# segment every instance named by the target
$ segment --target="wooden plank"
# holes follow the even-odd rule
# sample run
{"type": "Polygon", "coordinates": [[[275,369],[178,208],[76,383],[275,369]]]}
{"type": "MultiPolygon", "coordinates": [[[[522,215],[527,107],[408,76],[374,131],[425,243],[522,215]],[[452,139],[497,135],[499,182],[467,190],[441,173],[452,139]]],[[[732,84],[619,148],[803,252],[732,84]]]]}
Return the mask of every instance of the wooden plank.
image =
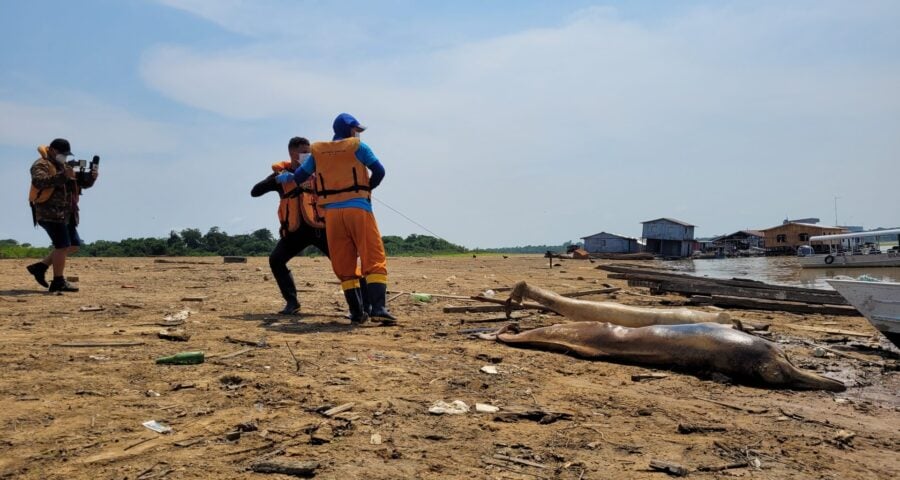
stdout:
{"type": "Polygon", "coordinates": [[[617,292],[621,290],[621,288],[615,287],[608,288],[596,289],[580,291],[564,293],[560,294],[561,296],[571,298],[575,298],[583,296],[602,294],[608,294],[617,292]]]}
{"type": "Polygon", "coordinates": [[[721,279],[706,277],[702,277],[668,271],[647,268],[612,265],[599,265],[597,269],[625,275],[624,279],[634,278],[647,276],[655,278],[642,278],[660,280],[669,279],[710,283],[718,285],[731,286],[746,288],[766,289],[795,292],[801,292],[816,295],[822,295],[843,298],[836,291],[771,284],[754,280],[737,278],[729,279],[721,279]]]}
{"type": "Polygon", "coordinates": [[[823,293],[811,293],[786,290],[778,290],[766,288],[750,288],[728,285],[720,285],[712,283],[663,279],[656,279],[643,276],[628,275],[629,286],[634,286],[632,282],[649,281],[656,283],[656,289],[663,292],[670,292],[684,294],[717,295],[782,301],[801,302],[811,304],[847,305],[846,300],[838,295],[823,291],[823,293]]]}
{"type": "Polygon", "coordinates": [[[108,342],[78,342],[56,343],[51,346],[77,348],[106,347],[127,347],[143,345],[145,344],[145,342],[139,341],[110,341],[108,342]]]}
{"type": "Polygon", "coordinates": [[[826,315],[857,316],[862,315],[854,308],[849,306],[835,305],[823,305],[800,303],[795,303],[727,296],[714,295],[707,297],[691,297],[688,303],[700,305],[712,305],[725,308],[737,308],[755,310],[778,311],[797,313],[810,313],[826,315]]]}
{"type": "Polygon", "coordinates": [[[840,329],[825,328],[810,326],[787,324],[785,326],[792,329],[838,335],[842,335],[862,337],[870,337],[874,335],[874,333],[863,333],[840,329]]]}
{"type": "Polygon", "coordinates": [[[309,477],[315,475],[315,471],[319,468],[319,463],[314,461],[280,461],[260,461],[252,464],[250,468],[253,472],[260,473],[271,473],[301,477],[309,477]]]}

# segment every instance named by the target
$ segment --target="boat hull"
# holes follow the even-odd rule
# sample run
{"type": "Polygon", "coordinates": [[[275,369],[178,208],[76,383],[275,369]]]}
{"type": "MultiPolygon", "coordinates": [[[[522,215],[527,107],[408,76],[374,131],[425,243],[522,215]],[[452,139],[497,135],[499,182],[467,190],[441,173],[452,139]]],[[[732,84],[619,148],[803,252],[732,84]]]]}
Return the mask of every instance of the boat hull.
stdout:
{"type": "Polygon", "coordinates": [[[826,281],[868,319],[870,323],[893,343],[900,348],[900,283],[892,282],[874,282],[851,280],[830,279],[826,281]]]}
{"type": "Polygon", "coordinates": [[[798,258],[799,264],[804,268],[856,268],[879,267],[900,267],[900,255],[890,254],[885,253],[883,254],[857,255],[814,255],[798,258]]]}

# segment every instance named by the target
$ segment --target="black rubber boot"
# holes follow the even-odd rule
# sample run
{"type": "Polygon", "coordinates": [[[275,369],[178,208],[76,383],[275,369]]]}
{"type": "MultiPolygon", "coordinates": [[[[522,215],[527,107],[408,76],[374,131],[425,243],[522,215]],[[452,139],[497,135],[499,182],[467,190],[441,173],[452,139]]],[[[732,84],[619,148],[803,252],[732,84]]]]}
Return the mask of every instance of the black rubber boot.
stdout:
{"type": "Polygon", "coordinates": [[[386,301],[387,285],[384,283],[369,283],[367,287],[368,298],[371,305],[371,311],[370,315],[372,319],[380,322],[385,325],[396,325],[397,319],[389,313],[386,307],[386,301]]]}
{"type": "Polygon", "coordinates": [[[33,275],[38,284],[46,288],[50,287],[45,278],[45,275],[49,268],[50,267],[42,262],[37,262],[26,267],[27,271],[32,275],[33,275]]]}
{"type": "Polygon", "coordinates": [[[285,306],[278,314],[290,315],[299,313],[300,308],[300,304],[297,298],[297,293],[295,283],[291,272],[286,269],[279,271],[273,268],[273,275],[281,293],[286,302],[285,306]]]}
{"type": "Polygon", "coordinates": [[[54,277],[52,281],[49,286],[49,292],[78,292],[79,288],[74,286],[66,281],[64,277],[54,277]]]}
{"type": "Polygon", "coordinates": [[[367,286],[367,282],[364,277],[359,278],[360,285],[361,295],[363,307],[364,311],[371,316],[371,304],[369,300],[367,286]]]}
{"type": "Polygon", "coordinates": [[[301,308],[300,302],[296,299],[296,296],[290,297],[288,295],[284,295],[286,302],[285,307],[278,313],[285,315],[299,315],[301,308]]]}
{"type": "Polygon", "coordinates": [[[361,324],[368,321],[368,314],[363,309],[362,297],[360,288],[352,288],[343,291],[350,311],[350,321],[354,324],[361,324]]]}

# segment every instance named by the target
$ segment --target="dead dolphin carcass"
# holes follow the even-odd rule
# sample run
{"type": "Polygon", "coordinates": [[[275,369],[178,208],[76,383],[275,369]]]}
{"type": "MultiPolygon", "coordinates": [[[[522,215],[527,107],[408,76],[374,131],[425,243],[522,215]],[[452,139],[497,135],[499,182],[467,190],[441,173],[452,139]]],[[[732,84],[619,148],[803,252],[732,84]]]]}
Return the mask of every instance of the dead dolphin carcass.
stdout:
{"type": "Polygon", "coordinates": [[[733,323],[730,317],[726,312],[707,312],[682,308],[669,309],[637,307],[611,302],[588,301],[564,297],[554,292],[530,285],[522,281],[516,284],[511,293],[508,302],[520,303],[526,298],[534,300],[573,321],[609,322],[618,325],[629,327],[639,327],[653,325],[670,325],[709,322],[727,324],[733,323]]]}
{"type": "Polygon", "coordinates": [[[570,353],[583,358],[615,360],[634,364],[681,368],[704,372],[717,372],[748,383],[802,390],[844,391],[846,387],[841,382],[801,370],[794,366],[780,348],[768,340],[717,323],[701,323],[674,325],[659,325],[631,328],[604,322],[574,322],[533,329],[516,334],[516,325],[509,325],[491,334],[481,334],[481,338],[493,340],[512,345],[570,353]]]}

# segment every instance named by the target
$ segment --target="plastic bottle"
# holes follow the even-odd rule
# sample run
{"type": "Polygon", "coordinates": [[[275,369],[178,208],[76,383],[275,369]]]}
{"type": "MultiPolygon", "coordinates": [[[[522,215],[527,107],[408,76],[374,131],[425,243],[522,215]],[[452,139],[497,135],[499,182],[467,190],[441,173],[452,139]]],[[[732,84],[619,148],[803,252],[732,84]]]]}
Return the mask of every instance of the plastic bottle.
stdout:
{"type": "Polygon", "coordinates": [[[428,294],[416,293],[411,293],[410,296],[414,301],[424,302],[427,303],[427,302],[431,302],[432,298],[432,296],[428,294]]]}
{"type": "Polygon", "coordinates": [[[181,352],[174,355],[158,358],[156,361],[157,364],[187,365],[190,364],[199,364],[204,362],[204,353],[201,351],[192,351],[188,352],[181,352]]]}

